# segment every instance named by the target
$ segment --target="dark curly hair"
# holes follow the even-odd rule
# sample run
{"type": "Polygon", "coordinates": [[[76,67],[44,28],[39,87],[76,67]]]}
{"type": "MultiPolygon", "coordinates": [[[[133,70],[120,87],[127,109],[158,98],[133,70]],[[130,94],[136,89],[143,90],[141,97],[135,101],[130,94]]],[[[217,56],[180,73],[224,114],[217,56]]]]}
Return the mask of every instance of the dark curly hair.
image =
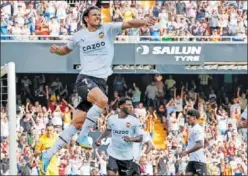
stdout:
{"type": "Polygon", "coordinates": [[[189,109],[191,110],[188,110],[187,115],[192,116],[193,116],[197,119],[199,119],[200,115],[198,110],[193,109],[189,109]]]}

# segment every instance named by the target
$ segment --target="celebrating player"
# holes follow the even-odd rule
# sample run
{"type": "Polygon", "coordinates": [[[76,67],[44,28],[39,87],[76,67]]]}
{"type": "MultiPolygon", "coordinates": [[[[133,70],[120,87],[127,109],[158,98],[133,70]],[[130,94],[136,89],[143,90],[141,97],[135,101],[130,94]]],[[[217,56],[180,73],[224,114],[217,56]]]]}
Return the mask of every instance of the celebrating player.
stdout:
{"type": "Polygon", "coordinates": [[[120,110],[119,114],[111,115],[108,120],[107,128],[104,132],[96,141],[96,145],[101,145],[101,140],[106,137],[111,133],[112,134],[111,141],[110,145],[109,145],[107,150],[109,157],[107,167],[107,171],[108,175],[116,175],[118,170],[119,175],[130,175],[132,172],[133,159],[134,155],[133,148],[133,142],[142,142],[143,131],[139,120],[131,115],[132,111],[132,103],[131,99],[127,98],[122,98],[119,102],[119,106],[120,110]]]}
{"type": "Polygon", "coordinates": [[[42,172],[46,172],[50,160],[54,154],[64,146],[68,144],[72,136],[81,128],[81,131],[77,143],[84,148],[92,148],[87,138],[89,130],[93,126],[105,107],[108,101],[107,97],[105,94],[107,77],[113,73],[111,67],[114,54],[114,38],[124,30],[130,28],[137,28],[143,26],[149,26],[154,25],[155,21],[152,17],[144,20],[136,19],[130,21],[124,22],[101,24],[101,11],[97,6],[92,6],[85,10],[82,19],[86,27],[85,29],[82,29],[75,33],[68,45],[60,46],[52,45],[49,52],[63,56],[69,54],[73,49],[78,48],[80,53],[81,70],[76,82],[76,88],[78,93],[82,100],[78,106],[76,111],[73,116],[73,121],[60,135],[58,139],[51,149],[48,150],[42,154],[42,172]]]}
{"type": "Polygon", "coordinates": [[[206,157],[204,153],[204,128],[198,124],[197,125],[197,121],[199,118],[199,112],[196,110],[193,109],[188,111],[188,122],[191,127],[190,129],[187,148],[188,150],[181,152],[179,156],[182,157],[183,157],[190,154],[190,160],[186,168],[186,175],[195,175],[193,174],[202,175],[207,175],[206,161],[206,157]]]}

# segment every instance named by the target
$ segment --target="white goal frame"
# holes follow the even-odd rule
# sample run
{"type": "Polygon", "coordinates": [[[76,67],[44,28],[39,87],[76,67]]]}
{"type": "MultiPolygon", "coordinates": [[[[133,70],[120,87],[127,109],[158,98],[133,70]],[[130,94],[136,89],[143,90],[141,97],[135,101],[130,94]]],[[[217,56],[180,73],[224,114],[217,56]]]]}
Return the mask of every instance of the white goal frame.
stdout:
{"type": "Polygon", "coordinates": [[[7,93],[8,97],[7,101],[8,107],[9,130],[9,164],[10,168],[9,169],[9,174],[12,175],[17,175],[17,160],[16,156],[17,148],[17,137],[16,118],[16,78],[15,63],[13,62],[9,62],[11,63],[6,64],[3,66],[1,66],[1,78],[5,75],[7,74],[7,93]]]}

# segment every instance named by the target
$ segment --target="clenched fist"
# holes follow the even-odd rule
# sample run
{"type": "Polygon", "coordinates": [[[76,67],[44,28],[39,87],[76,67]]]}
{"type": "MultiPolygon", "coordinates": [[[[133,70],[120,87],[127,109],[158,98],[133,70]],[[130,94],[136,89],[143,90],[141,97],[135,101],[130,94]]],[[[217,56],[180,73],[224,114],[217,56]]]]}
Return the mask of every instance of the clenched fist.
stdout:
{"type": "Polygon", "coordinates": [[[59,46],[53,45],[52,45],[50,48],[50,52],[52,53],[56,53],[57,50],[58,52],[59,46]]]}

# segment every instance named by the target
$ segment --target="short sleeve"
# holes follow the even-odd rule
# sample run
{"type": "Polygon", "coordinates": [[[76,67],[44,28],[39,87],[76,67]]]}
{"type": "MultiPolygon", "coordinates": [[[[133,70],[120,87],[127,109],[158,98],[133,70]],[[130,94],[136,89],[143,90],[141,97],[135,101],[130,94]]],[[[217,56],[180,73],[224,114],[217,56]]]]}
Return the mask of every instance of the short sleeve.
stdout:
{"type": "Polygon", "coordinates": [[[134,131],[135,136],[139,136],[144,134],[143,131],[142,126],[140,122],[137,122],[135,126],[134,131]]]}
{"type": "Polygon", "coordinates": [[[76,43],[74,35],[72,38],[71,36],[71,38],[67,44],[67,46],[70,50],[74,50],[72,49],[76,47],[76,43]]]}
{"type": "Polygon", "coordinates": [[[144,134],[143,135],[143,143],[145,143],[151,140],[150,134],[146,133],[144,134]]]}
{"type": "Polygon", "coordinates": [[[108,32],[110,38],[112,38],[116,37],[116,36],[121,34],[122,32],[122,24],[124,23],[120,22],[115,22],[113,23],[109,23],[105,24],[107,28],[107,32],[108,32]]]}
{"type": "Polygon", "coordinates": [[[107,130],[112,130],[111,125],[111,119],[113,118],[109,117],[107,123],[107,130]]]}
{"type": "Polygon", "coordinates": [[[204,135],[203,130],[199,129],[201,128],[196,128],[198,129],[195,129],[194,135],[195,139],[195,142],[200,141],[204,141],[204,135]]]}

